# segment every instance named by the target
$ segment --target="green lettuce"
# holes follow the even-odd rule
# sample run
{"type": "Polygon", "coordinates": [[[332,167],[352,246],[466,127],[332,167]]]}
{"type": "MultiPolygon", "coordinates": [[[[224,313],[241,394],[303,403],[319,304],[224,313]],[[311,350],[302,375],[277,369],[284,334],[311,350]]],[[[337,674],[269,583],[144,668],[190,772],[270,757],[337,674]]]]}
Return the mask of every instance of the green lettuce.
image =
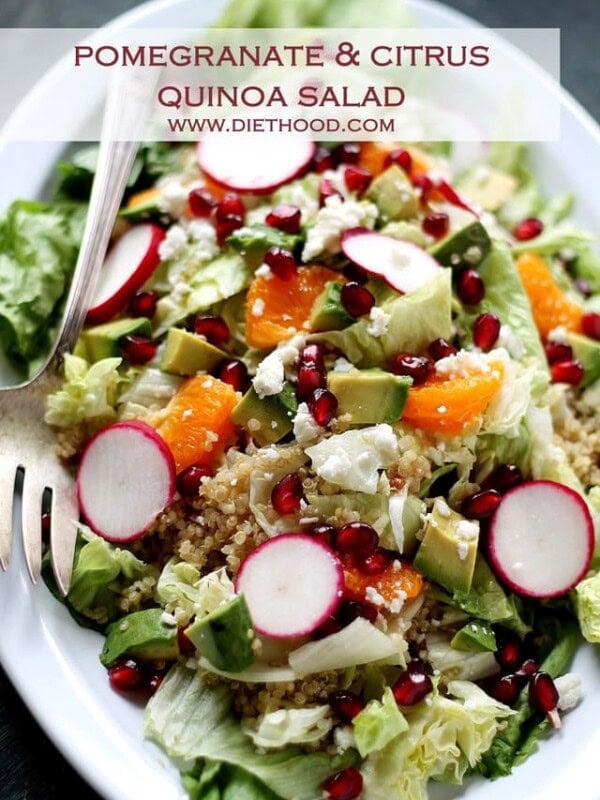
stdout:
{"type": "Polygon", "coordinates": [[[600,255],[590,247],[580,246],[578,249],[577,257],[573,263],[572,270],[575,277],[585,280],[589,285],[592,292],[596,293],[600,293],[600,255]]]}
{"type": "Polygon", "coordinates": [[[569,222],[563,222],[546,228],[541,234],[533,239],[525,242],[518,242],[512,247],[515,254],[534,251],[544,255],[551,255],[566,249],[577,251],[581,248],[587,248],[594,240],[594,236],[569,222]]]}
{"type": "Polygon", "coordinates": [[[190,800],[281,800],[270,789],[248,772],[240,768],[207,759],[200,759],[192,771],[183,775],[182,780],[190,800]]]}
{"type": "Polygon", "coordinates": [[[344,27],[363,27],[367,24],[371,27],[401,27],[410,23],[410,15],[403,0],[372,0],[366,12],[363,0],[288,0],[284,3],[274,0],[231,0],[215,26],[239,28],[254,27],[258,28],[299,27],[339,27],[342,20],[344,27]]]}
{"type": "Polygon", "coordinates": [[[424,351],[430,342],[438,338],[450,338],[452,334],[451,305],[451,270],[442,269],[426,284],[415,292],[386,301],[381,306],[385,312],[390,315],[386,333],[376,338],[368,332],[369,319],[362,319],[342,331],[332,331],[311,336],[314,340],[325,341],[341,350],[352,363],[360,367],[383,366],[399,350],[418,353],[424,351]]]}
{"type": "Polygon", "coordinates": [[[246,225],[238,229],[227,238],[227,243],[239,253],[256,252],[263,255],[270,247],[280,247],[292,251],[301,240],[300,236],[287,233],[275,227],[258,223],[246,225]]]}
{"type": "Polygon", "coordinates": [[[363,758],[375,751],[380,750],[400,734],[408,730],[409,725],[399,709],[391,688],[387,686],[380,701],[373,699],[367,705],[352,721],[354,737],[358,751],[363,758]]]}
{"type": "Polygon", "coordinates": [[[511,709],[493,699],[477,686],[469,681],[451,681],[448,685],[449,697],[433,694],[430,704],[422,703],[406,714],[409,725],[407,732],[401,733],[380,750],[372,752],[362,768],[365,783],[364,800],[390,800],[393,796],[405,800],[427,800],[426,784],[430,778],[440,778],[449,783],[461,783],[467,768],[475,766],[491,744],[503,721],[513,713],[511,709]]]}
{"type": "Polygon", "coordinates": [[[119,419],[142,418],[150,412],[158,411],[166,406],[183,382],[183,378],[164,372],[159,369],[151,367],[147,367],[138,373],[126,389],[119,394],[117,410],[119,419]]]}
{"type": "Polygon", "coordinates": [[[179,610],[188,620],[195,616],[204,616],[231,598],[234,592],[233,584],[227,575],[225,568],[221,568],[202,577],[199,570],[192,564],[172,558],[167,563],[163,568],[159,577],[155,594],[157,601],[169,611],[179,610]]]}
{"type": "Polygon", "coordinates": [[[575,605],[582,634],[587,641],[593,643],[600,643],[600,573],[596,573],[581,581],[575,588],[575,605]]]}
{"type": "Polygon", "coordinates": [[[269,749],[277,749],[292,744],[309,744],[317,742],[326,737],[333,725],[330,706],[326,704],[317,706],[298,708],[282,708],[266,713],[260,721],[257,727],[243,726],[246,732],[257,747],[269,749]]]}
{"type": "Polygon", "coordinates": [[[0,218],[0,345],[19,372],[31,375],[40,367],[56,333],[56,327],[61,314],[62,304],[76,260],[85,218],[85,206],[63,203],[48,205],[38,202],[14,201],[0,218]]]}
{"type": "Polygon", "coordinates": [[[322,781],[334,772],[355,760],[354,751],[348,751],[341,757],[332,757],[324,753],[305,753],[296,747],[287,747],[276,752],[265,754],[256,751],[250,738],[242,729],[232,713],[232,702],[229,690],[225,684],[214,685],[207,683],[202,674],[177,665],[168,674],[145,709],[145,736],[158,744],[173,758],[189,762],[198,759],[206,759],[240,768],[260,782],[283,800],[313,800],[320,794],[322,781]]]}

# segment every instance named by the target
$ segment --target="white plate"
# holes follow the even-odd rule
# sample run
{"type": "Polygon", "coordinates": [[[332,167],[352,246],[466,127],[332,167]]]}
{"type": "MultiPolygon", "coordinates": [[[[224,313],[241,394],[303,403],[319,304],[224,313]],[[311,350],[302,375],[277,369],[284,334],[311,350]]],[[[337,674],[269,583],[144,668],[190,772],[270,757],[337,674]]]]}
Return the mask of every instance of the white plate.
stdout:
{"type": "MultiPolygon", "coordinates": [[[[111,691],[98,658],[102,637],[77,627],[63,607],[53,600],[42,584],[32,589],[28,582],[21,553],[17,552],[10,573],[0,576],[0,616],[3,630],[0,639],[0,660],[17,689],[51,739],[92,786],[107,800],[174,800],[183,796],[177,772],[159,750],[141,739],[141,709],[111,691]]],[[[574,669],[582,676],[585,700],[565,718],[563,730],[542,745],[539,752],[508,778],[491,783],[476,779],[463,788],[433,787],[431,794],[437,798],[465,797],[477,800],[504,800],[509,797],[549,800],[570,796],[583,800],[598,800],[597,760],[600,749],[600,660],[597,652],[587,646],[578,653],[574,669]]],[[[600,129],[569,95],[562,93],[562,141],[533,147],[534,166],[549,191],[573,191],[578,199],[577,218],[599,231],[600,209],[592,203],[597,196],[597,171],[590,169],[600,147],[600,129]]],[[[62,147],[56,144],[4,144],[0,149],[0,209],[17,197],[39,196],[62,147]]],[[[156,0],[117,19],[112,26],[175,27],[197,26],[216,16],[226,0],[214,0],[208,8],[194,0],[156,0]]],[[[462,27],[475,24],[468,18],[427,0],[414,0],[409,4],[424,27],[462,27]]],[[[39,85],[40,96],[52,94],[60,73],[50,72],[39,85]]],[[[10,383],[10,372],[0,364],[0,379],[10,383]]]]}

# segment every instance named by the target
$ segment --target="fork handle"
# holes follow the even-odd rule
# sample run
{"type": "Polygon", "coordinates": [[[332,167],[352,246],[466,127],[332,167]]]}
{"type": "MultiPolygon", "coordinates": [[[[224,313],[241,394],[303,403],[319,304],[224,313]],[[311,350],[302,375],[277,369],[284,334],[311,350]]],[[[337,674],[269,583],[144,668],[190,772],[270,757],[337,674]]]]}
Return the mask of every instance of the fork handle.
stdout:
{"type": "Polygon", "coordinates": [[[116,74],[109,90],[105,106],[97,164],[83,236],[58,335],[47,362],[54,361],[57,366],[65,352],[72,349],[83,326],[87,312],[93,298],[99,272],[107,251],[113,227],[139,145],[156,81],[156,77],[148,71],[128,69],[116,74]]]}

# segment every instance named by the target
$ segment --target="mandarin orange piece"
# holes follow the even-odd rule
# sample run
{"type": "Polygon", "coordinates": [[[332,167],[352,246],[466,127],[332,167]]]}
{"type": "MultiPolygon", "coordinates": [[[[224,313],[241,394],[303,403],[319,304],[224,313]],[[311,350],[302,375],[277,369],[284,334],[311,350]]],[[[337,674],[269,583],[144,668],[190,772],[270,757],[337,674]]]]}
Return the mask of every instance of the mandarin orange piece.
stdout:
{"type": "Polygon", "coordinates": [[[180,388],[171,400],[165,410],[157,418],[156,428],[170,449],[174,457],[178,473],[194,464],[212,464],[223,452],[224,448],[233,443],[235,436],[235,427],[231,419],[231,412],[237,401],[238,396],[232,386],[208,375],[198,375],[187,380],[180,388]]]}
{"type": "Polygon", "coordinates": [[[423,577],[409,562],[396,558],[383,571],[375,575],[370,575],[360,571],[357,567],[352,566],[349,562],[344,565],[345,591],[351,597],[361,601],[367,600],[367,588],[372,587],[388,603],[404,598],[412,599],[418,596],[423,588],[423,577]]]}
{"type": "Polygon", "coordinates": [[[407,146],[398,142],[388,141],[365,142],[361,144],[361,150],[358,163],[361,167],[368,169],[375,177],[386,169],[388,165],[387,160],[390,153],[400,148],[405,149],[410,153],[412,160],[412,170],[417,173],[426,173],[433,167],[433,163],[429,156],[421,150],[413,146],[407,146]]]}
{"type": "Polygon", "coordinates": [[[582,326],[583,308],[576,302],[568,297],[557,284],[546,262],[538,253],[527,252],[520,255],[516,261],[516,267],[530,303],[536,325],[543,339],[547,338],[550,332],[557,327],[563,327],[570,331],[579,332],[582,326]]]}
{"type": "Polygon", "coordinates": [[[246,321],[246,338],[249,345],[258,348],[270,348],[291,337],[294,333],[303,331],[309,319],[314,302],[324,289],[327,283],[334,280],[343,281],[343,276],[339,273],[319,265],[308,267],[300,267],[292,277],[282,279],[276,275],[256,277],[249,288],[247,296],[246,321]]]}

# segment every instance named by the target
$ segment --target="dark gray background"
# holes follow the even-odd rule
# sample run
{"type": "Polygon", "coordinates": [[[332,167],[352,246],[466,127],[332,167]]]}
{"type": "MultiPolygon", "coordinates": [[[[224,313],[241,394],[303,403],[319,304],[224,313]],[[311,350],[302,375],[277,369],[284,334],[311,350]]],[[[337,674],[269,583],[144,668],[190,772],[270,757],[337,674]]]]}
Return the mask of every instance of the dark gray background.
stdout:
{"type": "MultiPolygon", "coordinates": [[[[573,0],[554,2],[550,0],[447,0],[447,4],[492,27],[561,27],[561,71],[563,84],[591,113],[596,119],[600,120],[600,60],[598,51],[600,34],[600,3],[593,0],[573,0]]],[[[39,728],[10,685],[4,673],[0,669],[0,800],[64,800],[71,797],[80,800],[99,800],[63,759],[39,728]]],[[[79,0],[73,3],[66,0],[0,0],[0,27],[94,27],[102,24],[117,14],[139,5],[137,0],[79,0]]]]}

